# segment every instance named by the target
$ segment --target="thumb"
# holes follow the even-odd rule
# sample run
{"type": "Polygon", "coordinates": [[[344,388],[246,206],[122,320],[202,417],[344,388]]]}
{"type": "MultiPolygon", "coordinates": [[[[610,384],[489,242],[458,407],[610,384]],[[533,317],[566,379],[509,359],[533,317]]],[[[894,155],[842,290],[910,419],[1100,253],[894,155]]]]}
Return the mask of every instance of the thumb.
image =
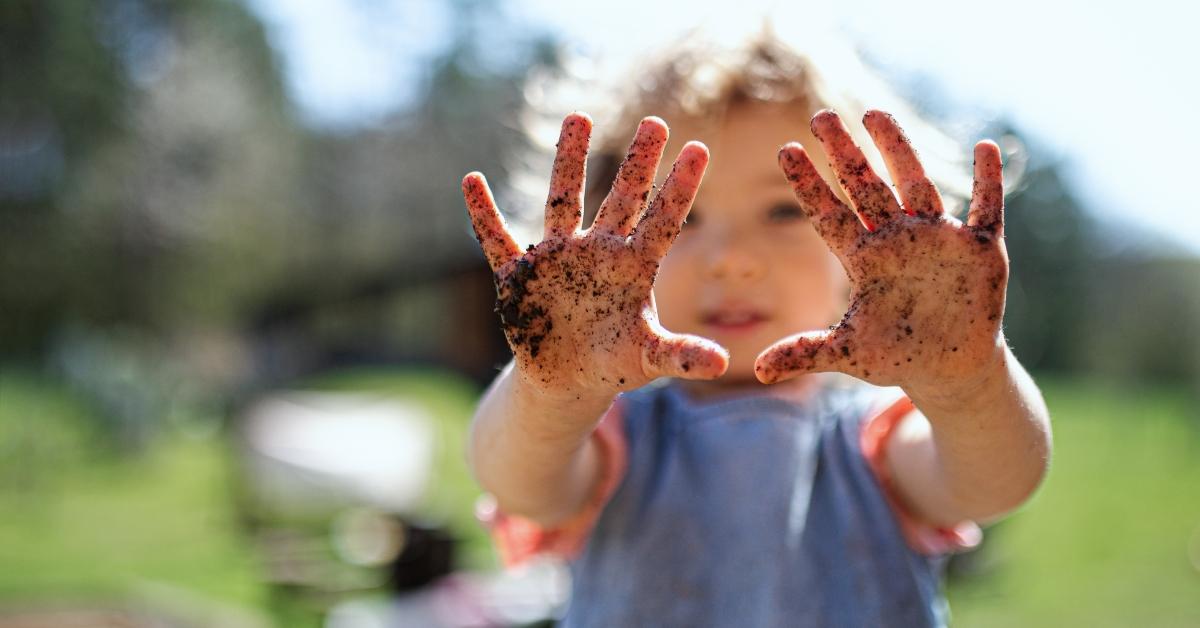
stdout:
{"type": "Polygon", "coordinates": [[[729,357],[728,353],[724,348],[712,341],[698,336],[677,334],[661,330],[649,337],[643,346],[642,355],[642,368],[645,375],[652,378],[665,377],[675,377],[689,379],[713,379],[723,374],[728,367],[729,357]]]}
{"type": "Polygon", "coordinates": [[[758,356],[755,363],[755,375],[763,384],[771,384],[808,373],[830,371],[840,371],[844,369],[843,362],[847,357],[842,350],[846,347],[843,334],[833,331],[819,331],[796,334],[779,341],[769,347],[758,356]]]}

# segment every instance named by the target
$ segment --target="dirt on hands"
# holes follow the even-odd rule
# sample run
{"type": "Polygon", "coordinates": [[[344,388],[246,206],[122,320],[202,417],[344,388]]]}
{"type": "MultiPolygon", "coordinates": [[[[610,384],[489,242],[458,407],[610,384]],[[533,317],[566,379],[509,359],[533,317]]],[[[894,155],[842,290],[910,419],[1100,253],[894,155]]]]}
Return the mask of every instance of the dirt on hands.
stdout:
{"type": "Polygon", "coordinates": [[[841,371],[877,384],[932,388],[969,381],[995,360],[1002,342],[1000,329],[1009,265],[1003,242],[1003,199],[999,148],[990,141],[976,145],[975,185],[967,224],[943,215],[941,199],[895,120],[883,112],[870,111],[863,121],[882,153],[903,205],[872,169],[836,114],[825,110],[813,117],[812,127],[854,209],[847,208],[822,179],[803,148],[795,143],[784,146],[778,159],[804,211],[846,270],[852,286],[850,304],[843,320],[828,331],[802,334],[780,341],[762,353],[756,363],[756,375],[766,384],[813,371],[841,371]]]}
{"type": "Polygon", "coordinates": [[[474,229],[496,278],[498,315],[516,359],[519,375],[538,388],[558,394],[605,394],[636,388],[661,375],[711,379],[723,373],[729,356],[709,340],[669,333],[660,326],[650,293],[660,262],[679,231],[707,165],[708,150],[696,142],[685,145],[661,190],[650,200],[655,172],[667,139],[667,126],[655,117],[643,120],[611,190],[590,229],[581,230],[583,179],[592,121],[583,114],[571,114],[563,122],[546,208],[544,240],[522,252],[509,235],[482,174],[472,173],[463,180],[463,189],[474,229]]]}

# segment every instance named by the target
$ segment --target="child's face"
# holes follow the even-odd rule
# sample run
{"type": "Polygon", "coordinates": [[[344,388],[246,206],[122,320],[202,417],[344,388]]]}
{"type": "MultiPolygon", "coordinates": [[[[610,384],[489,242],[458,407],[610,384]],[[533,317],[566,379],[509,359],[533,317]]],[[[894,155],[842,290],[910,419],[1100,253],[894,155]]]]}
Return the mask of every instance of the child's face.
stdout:
{"type": "Polygon", "coordinates": [[[686,224],[661,266],[654,292],[661,321],[668,330],[711,338],[730,351],[730,367],[719,384],[756,383],[753,368],[756,355],[772,343],[797,332],[824,328],[837,322],[846,306],[847,280],[843,269],[807,220],[777,163],[777,149],[788,141],[799,140],[812,155],[824,155],[808,129],[808,116],[793,106],[749,102],[732,108],[722,123],[706,130],[685,122],[673,126],[666,156],[673,157],[685,141],[696,139],[706,142],[711,152],[710,163],[686,224]]]}

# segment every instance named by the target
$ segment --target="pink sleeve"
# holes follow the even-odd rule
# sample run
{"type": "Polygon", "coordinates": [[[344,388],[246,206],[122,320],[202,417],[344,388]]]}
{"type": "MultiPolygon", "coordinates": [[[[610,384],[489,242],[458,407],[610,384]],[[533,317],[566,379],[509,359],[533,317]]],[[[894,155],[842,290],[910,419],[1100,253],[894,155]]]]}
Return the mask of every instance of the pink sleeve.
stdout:
{"type": "Polygon", "coordinates": [[[903,418],[915,409],[911,400],[904,396],[864,422],[860,438],[861,449],[869,465],[881,486],[886,499],[895,514],[904,537],[909,547],[920,554],[929,555],[945,554],[972,548],[979,544],[982,538],[982,532],[978,525],[971,521],[965,521],[952,527],[939,527],[921,520],[907,509],[899,498],[886,457],[887,444],[893,432],[903,418]]]}
{"type": "Polygon", "coordinates": [[[509,567],[518,565],[538,554],[550,553],[569,559],[577,556],[584,546],[599,515],[624,477],[627,466],[627,444],[618,401],[610,408],[593,432],[592,438],[597,448],[601,466],[600,477],[593,494],[578,513],[562,523],[551,528],[546,528],[531,520],[515,515],[509,515],[496,508],[494,500],[486,495],[477,503],[477,517],[488,528],[504,565],[509,567]]]}

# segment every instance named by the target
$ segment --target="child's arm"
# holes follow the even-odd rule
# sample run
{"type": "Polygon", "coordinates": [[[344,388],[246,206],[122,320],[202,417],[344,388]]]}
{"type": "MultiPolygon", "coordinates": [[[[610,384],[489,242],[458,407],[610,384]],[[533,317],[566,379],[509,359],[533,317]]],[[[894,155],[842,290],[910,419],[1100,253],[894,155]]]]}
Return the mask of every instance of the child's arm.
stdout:
{"type": "Polygon", "coordinates": [[[1020,506],[1034,491],[1046,473],[1051,447],[1049,415],[1037,386],[1006,347],[991,370],[973,390],[936,391],[930,395],[905,389],[921,411],[906,416],[887,446],[887,458],[898,492],[913,512],[932,524],[949,526],[968,518],[984,524],[1020,506]]]}
{"type": "Polygon", "coordinates": [[[789,144],[780,151],[780,163],[805,211],[847,271],[852,285],[851,303],[844,320],[827,332],[801,334],[778,342],[760,355],[755,365],[759,379],[768,383],[807,372],[839,370],[876,384],[901,386],[922,412],[908,416],[887,446],[894,483],[906,505],[932,523],[949,524],[967,519],[987,520],[1015,508],[1030,495],[1046,472],[1051,444],[1048,413],[1036,386],[1007,349],[1001,329],[1009,264],[1003,241],[1003,198],[999,149],[993,142],[980,142],[975,149],[975,184],[967,224],[943,215],[941,198],[896,122],[884,112],[870,111],[863,121],[881,151],[904,207],[871,168],[836,114],[826,110],[813,118],[812,126],[860,219],[827,186],[799,144],[789,144]]]}
{"type": "Polygon", "coordinates": [[[659,323],[651,292],[660,261],[679,232],[707,165],[708,150],[698,142],[685,145],[658,195],[645,207],[667,139],[667,126],[656,117],[643,120],[611,190],[590,228],[581,232],[582,194],[591,120],[583,114],[571,114],[564,120],[546,206],[544,240],[523,253],[509,234],[482,175],[473,172],[463,179],[463,191],[475,231],[496,277],[497,311],[515,358],[482,399],[472,425],[468,459],[477,478],[507,513],[523,515],[547,526],[560,522],[581,508],[596,482],[599,466],[596,448],[589,435],[618,392],[635,389],[661,376],[707,379],[722,375],[728,363],[727,353],[709,340],[666,332],[659,323]]]}
{"type": "Polygon", "coordinates": [[[475,475],[483,486],[493,494],[505,512],[522,515],[544,525],[552,525],[565,519],[582,507],[599,475],[599,465],[595,442],[589,437],[602,413],[612,403],[615,393],[576,398],[575,394],[554,397],[525,385],[515,373],[515,363],[510,363],[493,383],[480,402],[471,429],[468,456],[475,475]]]}

